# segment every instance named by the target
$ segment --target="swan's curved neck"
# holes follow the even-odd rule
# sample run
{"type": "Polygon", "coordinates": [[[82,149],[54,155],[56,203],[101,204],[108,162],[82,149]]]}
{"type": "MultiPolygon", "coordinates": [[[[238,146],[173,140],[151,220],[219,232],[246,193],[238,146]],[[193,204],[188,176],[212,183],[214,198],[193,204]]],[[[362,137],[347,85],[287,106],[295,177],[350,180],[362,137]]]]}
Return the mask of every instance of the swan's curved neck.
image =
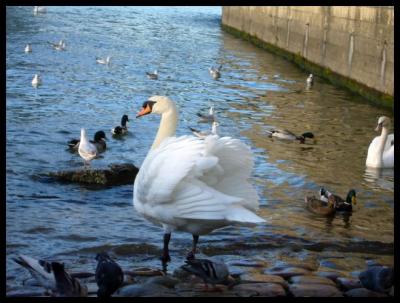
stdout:
{"type": "Polygon", "coordinates": [[[379,141],[380,139],[379,144],[377,150],[377,154],[378,154],[380,158],[379,160],[382,161],[382,156],[384,149],[385,145],[388,135],[389,130],[388,127],[384,126],[383,125],[381,135],[379,141]]]}
{"type": "Polygon", "coordinates": [[[160,144],[165,138],[174,136],[176,131],[178,118],[178,113],[175,104],[171,103],[171,105],[168,110],[161,115],[161,119],[158,131],[152,146],[151,149],[152,150],[158,147],[160,144]]]}

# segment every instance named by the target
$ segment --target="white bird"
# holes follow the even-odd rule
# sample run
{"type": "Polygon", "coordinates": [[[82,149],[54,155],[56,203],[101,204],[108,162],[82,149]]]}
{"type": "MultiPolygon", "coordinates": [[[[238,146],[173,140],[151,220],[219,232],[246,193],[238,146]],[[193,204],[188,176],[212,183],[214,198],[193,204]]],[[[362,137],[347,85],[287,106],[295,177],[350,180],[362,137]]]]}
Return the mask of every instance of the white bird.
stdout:
{"type": "Polygon", "coordinates": [[[187,258],[193,258],[195,253],[199,235],[207,234],[216,229],[231,225],[253,226],[266,221],[254,213],[259,205],[257,192],[249,182],[250,175],[254,164],[252,152],[249,147],[239,140],[228,137],[208,136],[203,140],[193,136],[185,136],[175,137],[178,120],[178,113],[175,103],[166,96],[152,96],[143,106],[137,117],[152,113],[161,115],[160,125],[151,149],[148,153],[134,182],[134,191],[133,204],[137,212],[150,221],[163,227],[164,231],[164,243],[162,260],[164,265],[170,260],[168,246],[172,231],[177,230],[188,232],[193,235],[193,247],[187,258]]]}
{"type": "Polygon", "coordinates": [[[34,278],[38,281],[40,285],[56,294],[60,296],[70,296],[74,297],[81,296],[87,296],[88,290],[86,285],[81,285],[78,279],[72,277],[69,273],[65,271],[63,264],[58,262],[49,262],[42,260],[37,260],[28,256],[20,255],[12,260],[29,270],[33,278],[34,278]]]}
{"type": "Polygon", "coordinates": [[[109,65],[110,63],[111,56],[107,56],[106,59],[98,57],[96,57],[96,63],[101,64],[109,65]]]}
{"type": "Polygon", "coordinates": [[[221,77],[221,75],[220,71],[222,67],[222,66],[221,64],[218,68],[214,68],[214,67],[209,68],[209,72],[210,74],[215,80],[221,77]]]}
{"type": "Polygon", "coordinates": [[[200,117],[200,122],[212,122],[216,121],[216,116],[214,112],[214,108],[212,105],[209,110],[209,111],[208,115],[200,113],[197,113],[197,116],[200,117]]]}
{"type": "Polygon", "coordinates": [[[158,71],[156,70],[155,69],[154,73],[146,72],[148,78],[153,80],[157,80],[158,78],[158,71]]]}
{"type": "Polygon", "coordinates": [[[218,129],[219,123],[216,121],[215,120],[212,124],[211,132],[207,131],[208,132],[202,132],[191,127],[189,127],[189,128],[195,136],[200,137],[198,138],[204,139],[206,136],[211,135],[218,135],[218,129]]]}
{"type": "Polygon", "coordinates": [[[98,152],[97,153],[97,149],[95,145],[89,141],[86,132],[87,131],[83,128],[82,127],[81,132],[80,142],[78,150],[79,155],[84,159],[85,163],[90,161],[96,157],[98,152]]]}
{"type": "Polygon", "coordinates": [[[27,44],[24,50],[26,54],[27,53],[32,52],[32,49],[31,44],[27,44]]]}
{"type": "Polygon", "coordinates": [[[35,74],[33,79],[32,82],[31,81],[33,87],[37,88],[38,86],[42,84],[42,82],[41,78],[39,74],[35,74]]]}
{"type": "Polygon", "coordinates": [[[307,79],[306,81],[307,87],[311,87],[313,84],[313,74],[310,74],[307,79]]]}
{"type": "Polygon", "coordinates": [[[366,162],[366,166],[370,167],[381,168],[394,168],[394,134],[388,134],[390,125],[390,118],[385,116],[381,116],[378,120],[378,124],[375,131],[381,131],[381,135],[374,138],[369,146],[368,151],[366,162]]]}
{"type": "Polygon", "coordinates": [[[47,10],[46,7],[42,6],[34,6],[34,13],[35,15],[39,13],[46,13],[47,10]]]}
{"type": "Polygon", "coordinates": [[[49,44],[53,46],[52,47],[56,50],[60,51],[64,51],[66,48],[66,44],[64,40],[62,39],[57,43],[53,43],[48,41],[49,44]]]}

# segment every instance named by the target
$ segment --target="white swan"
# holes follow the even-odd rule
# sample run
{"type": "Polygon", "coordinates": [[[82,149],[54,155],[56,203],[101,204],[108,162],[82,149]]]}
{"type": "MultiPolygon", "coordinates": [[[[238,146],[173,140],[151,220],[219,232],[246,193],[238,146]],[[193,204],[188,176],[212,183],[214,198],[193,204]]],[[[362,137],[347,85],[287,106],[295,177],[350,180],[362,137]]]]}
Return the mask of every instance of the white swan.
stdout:
{"type": "Polygon", "coordinates": [[[215,229],[230,225],[252,225],[266,221],[253,213],[258,209],[258,196],[252,185],[248,182],[253,166],[253,158],[249,147],[239,140],[228,137],[208,136],[203,140],[193,136],[174,137],[177,125],[178,115],[175,103],[167,97],[161,96],[154,96],[144,103],[142,110],[138,113],[137,117],[152,113],[161,114],[161,119],[159,129],[153,144],[143,163],[135,180],[133,204],[136,210],[148,220],[164,227],[164,246],[162,260],[164,265],[170,260],[168,246],[172,230],[178,230],[188,232],[193,235],[193,247],[187,258],[193,258],[199,236],[209,233],[215,229]]]}
{"type": "Polygon", "coordinates": [[[366,162],[366,166],[370,167],[383,168],[394,168],[394,134],[388,134],[390,125],[390,118],[385,116],[381,116],[378,121],[378,124],[375,131],[381,131],[381,135],[374,138],[369,146],[368,151],[366,162]]]}
{"type": "Polygon", "coordinates": [[[96,147],[93,143],[89,142],[86,132],[86,131],[83,127],[81,130],[81,136],[78,151],[79,155],[84,159],[84,163],[88,162],[92,160],[96,157],[98,152],[96,147]]]}

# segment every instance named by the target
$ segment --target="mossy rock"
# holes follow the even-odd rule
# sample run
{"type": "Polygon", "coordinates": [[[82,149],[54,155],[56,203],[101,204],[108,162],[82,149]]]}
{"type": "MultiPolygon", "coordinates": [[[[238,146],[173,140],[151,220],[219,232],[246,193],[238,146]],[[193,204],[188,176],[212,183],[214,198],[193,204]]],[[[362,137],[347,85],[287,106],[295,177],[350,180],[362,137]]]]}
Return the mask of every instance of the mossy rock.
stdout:
{"type": "Polygon", "coordinates": [[[52,172],[48,173],[48,176],[52,177],[58,181],[67,182],[107,186],[118,185],[133,184],[136,176],[139,170],[135,165],[128,163],[124,164],[114,164],[110,165],[108,169],[90,169],[70,170],[66,171],[52,172]]]}

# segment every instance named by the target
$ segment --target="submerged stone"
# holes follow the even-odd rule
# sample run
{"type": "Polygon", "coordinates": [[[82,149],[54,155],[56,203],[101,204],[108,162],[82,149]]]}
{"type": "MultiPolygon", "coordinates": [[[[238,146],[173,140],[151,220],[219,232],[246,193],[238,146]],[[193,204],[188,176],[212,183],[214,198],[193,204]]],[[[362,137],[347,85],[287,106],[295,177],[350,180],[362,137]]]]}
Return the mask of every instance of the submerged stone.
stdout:
{"type": "Polygon", "coordinates": [[[336,281],[341,288],[345,290],[350,290],[356,288],[361,288],[362,286],[360,281],[355,279],[350,279],[342,277],[338,277],[336,281]]]}
{"type": "Polygon", "coordinates": [[[311,273],[309,270],[303,268],[293,267],[289,267],[285,268],[277,267],[279,268],[275,268],[269,269],[264,272],[265,274],[276,275],[283,277],[285,279],[287,279],[294,276],[303,275],[307,275],[311,273]]]}
{"type": "Polygon", "coordinates": [[[387,295],[385,294],[369,290],[365,288],[354,288],[356,289],[352,289],[344,293],[346,297],[387,297],[387,295]]]}
{"type": "Polygon", "coordinates": [[[108,169],[89,169],[69,170],[65,171],[53,172],[48,173],[48,176],[52,177],[58,181],[67,182],[86,184],[91,185],[96,185],[107,186],[118,185],[133,184],[136,176],[139,170],[135,165],[128,163],[123,164],[114,164],[110,165],[108,169]]]}
{"type": "Polygon", "coordinates": [[[362,286],[370,290],[381,292],[389,292],[392,285],[394,281],[394,273],[393,268],[385,266],[372,266],[365,271],[360,273],[359,276],[362,286]]]}
{"type": "Polygon", "coordinates": [[[324,277],[313,275],[305,275],[303,276],[294,276],[289,279],[290,284],[291,283],[304,284],[321,284],[328,285],[336,287],[336,284],[330,279],[324,277]]]}
{"type": "Polygon", "coordinates": [[[240,284],[233,287],[232,292],[241,297],[250,297],[254,296],[271,297],[277,297],[286,296],[286,293],[284,289],[280,284],[274,283],[243,283],[245,284],[240,284]]]}

